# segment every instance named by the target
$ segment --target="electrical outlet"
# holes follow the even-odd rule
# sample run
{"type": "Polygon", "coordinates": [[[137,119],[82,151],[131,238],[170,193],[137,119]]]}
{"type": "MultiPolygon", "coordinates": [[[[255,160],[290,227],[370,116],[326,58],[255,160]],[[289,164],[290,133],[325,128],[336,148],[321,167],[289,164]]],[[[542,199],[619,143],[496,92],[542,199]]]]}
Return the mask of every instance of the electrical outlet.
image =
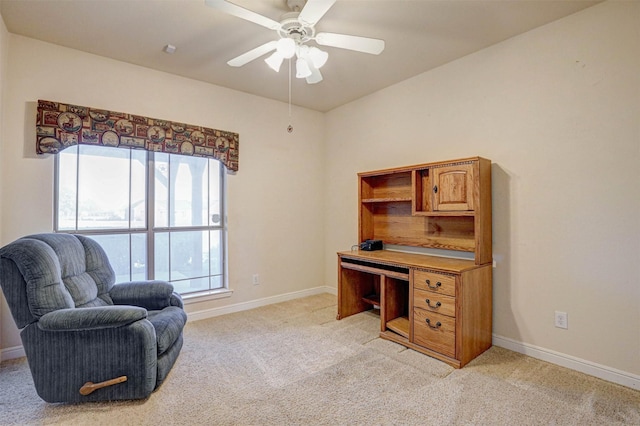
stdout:
{"type": "Polygon", "coordinates": [[[555,311],[555,326],[559,328],[568,329],[568,314],[565,312],[555,311]]]}
{"type": "Polygon", "coordinates": [[[253,274],[252,279],[253,286],[254,285],[259,285],[259,274],[253,274]]]}

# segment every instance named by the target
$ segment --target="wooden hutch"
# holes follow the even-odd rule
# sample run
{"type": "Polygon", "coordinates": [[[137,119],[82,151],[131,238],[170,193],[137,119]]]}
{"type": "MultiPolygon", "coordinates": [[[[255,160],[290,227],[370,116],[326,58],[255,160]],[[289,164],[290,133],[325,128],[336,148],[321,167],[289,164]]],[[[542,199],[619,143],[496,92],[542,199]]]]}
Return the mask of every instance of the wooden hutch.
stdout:
{"type": "Polygon", "coordinates": [[[380,309],[380,336],[460,368],[490,347],[492,339],[492,268],[491,161],[483,158],[474,157],[456,160],[359,173],[359,240],[382,240],[385,245],[423,247],[473,253],[473,260],[388,250],[369,251],[355,250],[338,253],[338,320],[375,307],[380,309]]]}

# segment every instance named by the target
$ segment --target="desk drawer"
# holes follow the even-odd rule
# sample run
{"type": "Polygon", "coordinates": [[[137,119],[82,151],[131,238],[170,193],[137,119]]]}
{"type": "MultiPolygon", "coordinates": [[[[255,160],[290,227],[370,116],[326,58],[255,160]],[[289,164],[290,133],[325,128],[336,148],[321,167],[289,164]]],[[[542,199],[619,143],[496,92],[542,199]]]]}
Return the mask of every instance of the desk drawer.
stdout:
{"type": "Polygon", "coordinates": [[[417,288],[414,291],[414,307],[424,309],[428,311],[434,312],[453,317],[455,317],[455,298],[429,291],[425,291],[417,288]]]}
{"type": "Polygon", "coordinates": [[[414,271],[414,288],[440,293],[455,297],[455,277],[436,273],[417,270],[414,271]]]}
{"type": "Polygon", "coordinates": [[[453,318],[420,309],[414,309],[414,343],[442,354],[450,357],[455,358],[455,318],[453,318]]]}

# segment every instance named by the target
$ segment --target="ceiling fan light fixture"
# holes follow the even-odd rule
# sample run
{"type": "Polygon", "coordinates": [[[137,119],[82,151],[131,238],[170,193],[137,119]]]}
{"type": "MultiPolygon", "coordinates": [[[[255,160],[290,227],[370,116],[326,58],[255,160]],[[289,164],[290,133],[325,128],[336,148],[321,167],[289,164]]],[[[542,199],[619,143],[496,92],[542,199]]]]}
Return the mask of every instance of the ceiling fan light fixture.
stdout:
{"type": "Polygon", "coordinates": [[[284,58],[288,59],[294,56],[296,49],[296,44],[294,40],[290,38],[281,38],[277,43],[277,52],[284,58]]]}
{"type": "Polygon", "coordinates": [[[310,76],[306,77],[306,80],[308,84],[314,84],[318,83],[323,80],[323,76],[322,75],[318,69],[312,66],[310,68],[311,72],[310,76]]]}
{"type": "Polygon", "coordinates": [[[311,47],[308,54],[315,68],[319,69],[327,62],[328,58],[328,53],[319,49],[316,47],[311,47]]]}
{"type": "Polygon", "coordinates": [[[306,78],[312,75],[311,69],[310,69],[309,65],[306,60],[302,58],[298,58],[296,62],[296,77],[299,78],[306,78]]]}
{"type": "Polygon", "coordinates": [[[277,51],[275,51],[275,52],[265,59],[265,63],[272,69],[277,72],[279,72],[279,70],[284,59],[284,57],[277,51]]]}
{"type": "Polygon", "coordinates": [[[307,58],[309,53],[309,46],[308,46],[304,44],[300,44],[302,45],[298,45],[296,50],[296,54],[298,58],[307,58]]]}

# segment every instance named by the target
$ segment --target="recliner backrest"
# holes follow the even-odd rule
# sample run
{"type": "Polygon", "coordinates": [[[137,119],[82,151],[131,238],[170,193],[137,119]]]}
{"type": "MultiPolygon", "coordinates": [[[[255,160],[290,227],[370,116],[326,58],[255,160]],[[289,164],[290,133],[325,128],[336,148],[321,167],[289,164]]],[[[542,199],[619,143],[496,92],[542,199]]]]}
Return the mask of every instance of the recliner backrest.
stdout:
{"type": "Polygon", "coordinates": [[[67,234],[38,234],[22,238],[2,248],[0,252],[2,258],[2,287],[17,325],[21,328],[38,319],[46,313],[60,309],[79,307],[104,306],[113,304],[108,292],[115,283],[115,276],[104,250],[93,240],[86,237],[67,234]],[[16,306],[27,301],[28,307],[16,306]],[[24,312],[27,307],[29,314],[24,312]]]}

